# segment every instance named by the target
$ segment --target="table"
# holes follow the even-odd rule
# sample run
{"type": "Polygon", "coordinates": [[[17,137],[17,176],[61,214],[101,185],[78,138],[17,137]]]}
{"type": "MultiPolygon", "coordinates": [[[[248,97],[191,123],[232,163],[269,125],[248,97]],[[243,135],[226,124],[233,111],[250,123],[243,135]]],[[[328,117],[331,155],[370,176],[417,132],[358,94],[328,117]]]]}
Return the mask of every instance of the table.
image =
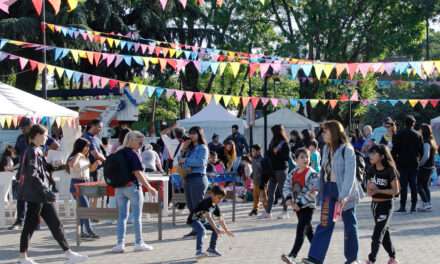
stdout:
{"type": "Polygon", "coordinates": [[[168,208],[169,201],[168,200],[169,191],[168,184],[170,176],[165,176],[161,174],[157,173],[146,173],[147,179],[148,181],[155,182],[161,182],[163,186],[163,210],[162,214],[166,216],[168,216],[169,211],[168,208]]]}
{"type": "MultiPolygon", "coordinates": [[[[101,208],[87,208],[79,206],[79,195],[84,195],[90,198],[97,198],[101,197],[102,199],[109,194],[109,190],[108,185],[104,182],[89,182],[87,183],[80,183],[75,185],[77,190],[77,194],[76,221],[76,238],[77,246],[80,246],[80,219],[85,219],[89,218],[96,219],[118,219],[118,208],[104,208],[102,205],[101,208]]],[[[143,213],[158,214],[158,239],[162,241],[162,213],[163,203],[160,201],[156,202],[144,202],[143,209],[143,213]]]]}

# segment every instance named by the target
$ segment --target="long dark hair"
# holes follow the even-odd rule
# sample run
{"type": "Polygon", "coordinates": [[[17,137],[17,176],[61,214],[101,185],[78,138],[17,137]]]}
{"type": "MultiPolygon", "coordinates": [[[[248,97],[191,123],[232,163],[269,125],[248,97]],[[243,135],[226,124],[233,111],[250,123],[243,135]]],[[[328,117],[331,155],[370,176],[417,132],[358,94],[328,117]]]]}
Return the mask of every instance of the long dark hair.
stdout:
{"type": "Polygon", "coordinates": [[[308,129],[305,129],[301,132],[303,140],[305,147],[309,147],[311,143],[315,138],[315,135],[313,131],[308,129]]]}
{"type": "Polygon", "coordinates": [[[279,124],[278,125],[274,125],[271,129],[273,136],[272,143],[271,141],[271,146],[273,147],[277,145],[281,142],[284,141],[287,143],[289,142],[286,131],[283,125],[279,124]]]}
{"type": "Polygon", "coordinates": [[[2,155],[0,161],[0,171],[4,171],[4,169],[6,166],[8,162],[7,158],[10,157],[12,159],[13,157],[14,149],[15,148],[9,145],[7,146],[6,146],[5,150],[2,155]]]}
{"type": "Polygon", "coordinates": [[[424,143],[429,143],[434,150],[437,150],[438,148],[438,147],[434,138],[431,126],[428,124],[424,123],[420,126],[421,132],[422,130],[422,135],[424,143]]]}
{"type": "Polygon", "coordinates": [[[382,144],[377,144],[375,145],[374,145],[370,148],[369,153],[376,153],[383,156],[385,158],[381,161],[382,163],[382,165],[387,169],[391,169],[398,177],[399,175],[398,171],[396,165],[396,164],[391,154],[391,152],[387,146],[382,144]]]}
{"type": "Polygon", "coordinates": [[[296,143],[300,142],[301,140],[302,142],[302,137],[300,133],[298,133],[300,132],[296,130],[292,130],[290,133],[291,138],[293,136],[294,138],[295,136],[295,141],[294,141],[291,139],[291,142],[296,143]]]}
{"type": "MultiPolygon", "coordinates": [[[[204,132],[202,128],[197,126],[193,126],[195,127],[191,127],[188,133],[191,134],[192,134],[196,133],[198,136],[198,144],[203,145],[207,145],[206,138],[205,140],[204,132]]],[[[190,149],[191,147],[191,149],[195,147],[191,141],[190,149]]]]}
{"type": "MultiPolygon", "coordinates": [[[[67,162],[73,157],[79,153],[81,153],[86,146],[90,146],[90,142],[87,139],[83,138],[79,138],[75,141],[72,152],[69,156],[67,160],[67,162]]],[[[66,170],[69,174],[70,172],[70,167],[68,166],[66,166],[66,170]]]]}

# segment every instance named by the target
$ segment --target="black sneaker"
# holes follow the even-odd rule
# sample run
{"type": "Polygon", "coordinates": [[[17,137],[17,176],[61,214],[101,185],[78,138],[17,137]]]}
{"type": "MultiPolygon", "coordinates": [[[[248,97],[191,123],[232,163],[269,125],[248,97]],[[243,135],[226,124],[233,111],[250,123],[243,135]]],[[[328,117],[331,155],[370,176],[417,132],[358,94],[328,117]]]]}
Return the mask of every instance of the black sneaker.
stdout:
{"type": "Polygon", "coordinates": [[[18,230],[22,228],[22,224],[18,222],[17,222],[12,225],[13,226],[8,227],[8,230],[12,231],[13,230],[18,230]]]}
{"type": "Polygon", "coordinates": [[[184,239],[194,239],[196,237],[196,233],[193,231],[192,231],[189,233],[184,235],[183,238],[184,239]]]}
{"type": "Polygon", "coordinates": [[[101,237],[93,232],[89,232],[89,234],[87,234],[91,237],[90,238],[94,239],[98,239],[101,237]]]}
{"type": "Polygon", "coordinates": [[[209,249],[206,251],[209,257],[220,257],[223,255],[220,253],[215,249],[209,249]]]}
{"type": "Polygon", "coordinates": [[[253,216],[256,215],[254,216],[258,215],[258,213],[257,209],[253,209],[249,214],[249,216],[253,216]]]}
{"type": "Polygon", "coordinates": [[[86,240],[91,240],[92,238],[90,234],[86,233],[81,233],[80,238],[86,240]]]}
{"type": "Polygon", "coordinates": [[[400,209],[395,211],[395,212],[400,213],[406,213],[407,212],[405,208],[400,208],[400,209]]]}

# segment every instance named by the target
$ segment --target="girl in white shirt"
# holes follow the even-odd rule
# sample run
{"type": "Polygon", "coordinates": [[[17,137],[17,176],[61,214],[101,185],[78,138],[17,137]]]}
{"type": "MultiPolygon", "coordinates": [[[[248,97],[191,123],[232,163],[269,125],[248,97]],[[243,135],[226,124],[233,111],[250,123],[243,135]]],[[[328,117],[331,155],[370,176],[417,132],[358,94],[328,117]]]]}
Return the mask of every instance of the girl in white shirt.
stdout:
{"type": "MultiPolygon", "coordinates": [[[[90,181],[90,172],[96,171],[98,167],[102,164],[101,161],[97,160],[92,164],[90,162],[88,157],[90,144],[88,140],[84,138],[80,138],[75,141],[72,153],[70,155],[67,161],[67,170],[71,176],[71,180],[70,191],[76,200],[77,197],[77,190],[75,186],[76,184],[83,183],[90,181]]],[[[92,228],[90,219],[80,219],[81,233],[81,238],[86,239],[96,239],[100,237],[95,234],[92,228]]],[[[82,194],[79,198],[79,202],[81,207],[89,207],[89,202],[87,197],[82,194]]]]}

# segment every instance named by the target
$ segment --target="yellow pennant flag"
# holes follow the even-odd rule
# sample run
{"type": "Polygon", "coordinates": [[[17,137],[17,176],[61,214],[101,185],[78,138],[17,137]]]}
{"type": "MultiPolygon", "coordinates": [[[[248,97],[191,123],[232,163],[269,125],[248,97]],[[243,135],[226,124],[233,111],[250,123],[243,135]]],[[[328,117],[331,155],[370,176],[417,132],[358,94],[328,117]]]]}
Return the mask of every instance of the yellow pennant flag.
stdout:
{"type": "Polygon", "coordinates": [[[54,24],[47,24],[47,26],[53,33],[55,30],[54,24]]]}
{"type": "Polygon", "coordinates": [[[69,12],[75,9],[76,8],[78,4],[78,0],[67,0],[69,8],[69,12]]]}
{"type": "Polygon", "coordinates": [[[228,106],[231,100],[232,96],[226,95],[223,96],[223,101],[226,107],[227,106],[228,106]]]}
{"type": "Polygon", "coordinates": [[[330,78],[330,76],[335,66],[333,65],[335,64],[326,63],[328,64],[324,64],[324,70],[323,70],[326,77],[329,78],[330,78]]]}
{"type": "Polygon", "coordinates": [[[310,99],[309,101],[312,108],[315,108],[319,102],[321,100],[317,99],[310,99]]]}
{"type": "Polygon", "coordinates": [[[72,56],[75,63],[78,64],[79,62],[79,54],[78,50],[72,50],[74,49],[70,50],[70,52],[72,56]]]}
{"type": "Polygon", "coordinates": [[[218,72],[219,76],[222,76],[224,72],[227,65],[227,63],[223,62],[222,62],[219,64],[219,68],[218,72]]]}
{"type": "Polygon", "coordinates": [[[120,44],[120,40],[116,39],[113,39],[115,46],[116,47],[118,47],[120,44]]]}
{"type": "Polygon", "coordinates": [[[109,48],[110,46],[112,48],[114,44],[114,39],[110,38],[106,38],[107,42],[109,44],[109,48]]]}
{"type": "Polygon", "coordinates": [[[231,102],[234,106],[238,106],[240,102],[240,97],[238,96],[232,96],[232,98],[231,102]]]}
{"type": "Polygon", "coordinates": [[[11,124],[12,126],[12,116],[6,116],[5,118],[7,127],[10,128],[12,128],[11,124]]]}
{"type": "Polygon", "coordinates": [[[82,50],[78,51],[78,53],[81,59],[82,58],[87,58],[87,55],[85,51],[80,51],[82,50]]]}
{"type": "Polygon", "coordinates": [[[412,99],[408,100],[408,101],[411,107],[415,107],[417,105],[418,101],[417,99],[412,99]]]}
{"type": "Polygon", "coordinates": [[[215,95],[213,96],[216,104],[220,104],[219,103],[222,97],[222,95],[217,94],[213,94],[215,95]]]}
{"type": "Polygon", "coordinates": [[[5,116],[0,116],[0,128],[3,128],[5,125],[5,116]]]}
{"type": "Polygon", "coordinates": [[[321,99],[320,101],[323,105],[327,104],[328,100],[326,99],[321,99]]]}
{"type": "Polygon", "coordinates": [[[50,74],[53,74],[55,69],[55,67],[51,65],[46,65],[47,72],[50,74]]]}
{"type": "Polygon", "coordinates": [[[425,61],[427,62],[423,62],[422,65],[424,70],[427,75],[431,75],[434,69],[434,65],[433,61],[425,61]]]}
{"type": "Polygon", "coordinates": [[[137,85],[138,90],[139,94],[139,95],[143,95],[146,89],[146,86],[144,85],[137,85]]]}
{"type": "Polygon", "coordinates": [[[174,49],[169,49],[169,57],[172,58],[174,58],[172,57],[176,54],[176,50],[174,49]]]}
{"type": "Polygon", "coordinates": [[[129,83],[129,91],[132,93],[134,93],[135,90],[137,85],[134,83],[129,83]]]}
{"type": "Polygon", "coordinates": [[[60,128],[63,128],[65,126],[66,122],[66,118],[65,117],[61,117],[60,120],[60,128]]]}
{"type": "Polygon", "coordinates": [[[150,58],[149,57],[150,63],[154,64],[158,64],[159,63],[159,59],[157,58],[150,58]]]}
{"type": "Polygon", "coordinates": [[[324,64],[320,63],[316,63],[313,65],[314,67],[317,79],[321,79],[322,74],[324,70],[324,64]]]}
{"type": "Polygon", "coordinates": [[[146,57],[142,57],[142,59],[144,62],[144,66],[145,70],[148,70],[149,66],[149,59],[146,57]]]}
{"type": "Polygon", "coordinates": [[[260,0],[260,1],[264,6],[265,4],[265,0],[260,0]]]}
{"type": "Polygon", "coordinates": [[[183,51],[181,50],[176,50],[176,58],[179,58],[183,53],[183,51]]]}
{"type": "Polygon", "coordinates": [[[235,56],[235,52],[231,51],[228,51],[228,56],[233,57],[235,56]]]}
{"type": "Polygon", "coordinates": [[[230,65],[234,78],[236,78],[240,69],[240,65],[242,65],[238,62],[231,62],[230,65]]]}
{"type": "Polygon", "coordinates": [[[55,67],[55,71],[59,78],[62,78],[65,70],[64,69],[59,67],[55,67]]]}

